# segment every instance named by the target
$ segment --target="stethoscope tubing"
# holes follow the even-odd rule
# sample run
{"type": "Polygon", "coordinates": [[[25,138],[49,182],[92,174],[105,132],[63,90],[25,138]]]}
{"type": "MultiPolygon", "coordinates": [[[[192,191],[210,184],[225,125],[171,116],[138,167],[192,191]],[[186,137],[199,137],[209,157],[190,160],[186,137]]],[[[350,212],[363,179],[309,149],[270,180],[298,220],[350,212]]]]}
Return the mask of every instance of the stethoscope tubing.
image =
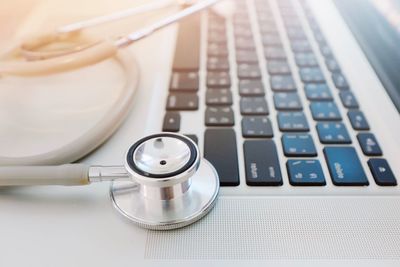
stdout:
{"type": "Polygon", "coordinates": [[[203,0],[198,3],[192,5],[137,31],[131,33],[116,40],[104,39],[97,40],[89,36],[80,30],[68,32],[58,32],[42,35],[22,43],[20,47],[16,50],[22,58],[29,60],[9,60],[0,62],[0,74],[19,75],[25,76],[44,75],[77,69],[98,63],[115,56],[118,49],[126,47],[152,34],[157,31],[166,27],[215,4],[221,0],[203,0]],[[73,39],[71,38],[85,40],[86,45],[72,46],[72,48],[55,52],[43,52],[36,49],[55,41],[73,39]]]}
{"type": "Polygon", "coordinates": [[[9,157],[0,155],[0,166],[12,166],[35,165],[57,165],[71,162],[75,162],[95,149],[109,138],[118,128],[121,125],[133,106],[136,93],[137,93],[140,81],[140,71],[138,63],[133,54],[128,50],[119,50],[113,59],[120,67],[124,73],[126,79],[121,92],[113,104],[97,124],[83,133],[76,139],[64,145],[50,151],[43,153],[19,157],[9,157]]]}

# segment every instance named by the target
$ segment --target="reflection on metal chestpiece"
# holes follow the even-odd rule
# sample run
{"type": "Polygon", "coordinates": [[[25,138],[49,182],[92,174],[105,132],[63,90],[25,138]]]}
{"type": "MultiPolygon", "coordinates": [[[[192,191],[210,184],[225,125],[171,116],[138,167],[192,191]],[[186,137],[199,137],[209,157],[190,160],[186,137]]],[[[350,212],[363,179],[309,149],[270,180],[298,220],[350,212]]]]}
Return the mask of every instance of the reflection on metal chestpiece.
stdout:
{"type": "Polygon", "coordinates": [[[163,230],[179,228],[192,223],[200,219],[214,206],[219,189],[219,181],[217,173],[210,163],[204,159],[200,160],[200,155],[197,145],[190,139],[182,135],[169,133],[163,133],[149,136],[140,140],[130,147],[126,156],[126,169],[134,180],[129,182],[114,182],[111,186],[110,194],[115,207],[124,216],[142,227],[157,230],[163,230]]]}

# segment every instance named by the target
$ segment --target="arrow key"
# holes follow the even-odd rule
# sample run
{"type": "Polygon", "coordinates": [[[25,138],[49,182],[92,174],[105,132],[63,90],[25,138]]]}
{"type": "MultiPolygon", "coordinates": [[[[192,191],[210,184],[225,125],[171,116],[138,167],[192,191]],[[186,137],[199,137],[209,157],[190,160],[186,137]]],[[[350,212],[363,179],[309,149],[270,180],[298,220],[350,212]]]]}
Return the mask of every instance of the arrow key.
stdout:
{"type": "Polygon", "coordinates": [[[368,160],[368,164],[369,166],[376,183],[381,186],[393,186],[397,185],[397,182],[395,177],[388,163],[385,159],[381,159],[375,158],[376,159],[372,159],[368,160]]]}

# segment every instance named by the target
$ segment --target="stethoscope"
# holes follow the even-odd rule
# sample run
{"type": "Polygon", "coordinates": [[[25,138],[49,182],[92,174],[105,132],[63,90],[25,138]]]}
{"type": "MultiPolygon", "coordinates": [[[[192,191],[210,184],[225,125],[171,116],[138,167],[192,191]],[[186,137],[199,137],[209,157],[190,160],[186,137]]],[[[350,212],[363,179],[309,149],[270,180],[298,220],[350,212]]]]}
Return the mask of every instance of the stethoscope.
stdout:
{"type": "MultiPolygon", "coordinates": [[[[126,47],[152,34],[156,31],[161,29],[209,7],[222,0],[179,0],[158,0],[157,2],[146,4],[136,8],[120,11],[114,13],[67,25],[59,28],[52,32],[31,38],[23,42],[10,52],[5,55],[0,62],[0,75],[18,75],[22,76],[41,75],[45,75],[73,70],[92,65],[116,56],[118,50],[126,47]],[[185,7],[179,11],[148,26],[122,37],[108,38],[99,38],[89,35],[83,30],[97,25],[121,19],[127,17],[175,5],[185,7]],[[55,44],[63,44],[62,48],[54,49],[55,44]]],[[[222,9],[229,9],[220,13],[230,13],[231,6],[222,9]]]]}
{"type": "Polygon", "coordinates": [[[133,222],[142,227],[155,230],[165,230],[174,229],[186,226],[202,218],[212,209],[216,201],[219,190],[219,179],[216,170],[206,159],[201,159],[198,147],[191,139],[183,135],[172,133],[159,133],[142,138],[129,147],[126,154],[124,166],[90,166],[78,163],[55,166],[0,166],[0,186],[64,185],[68,186],[85,185],[95,182],[112,181],[110,192],[112,203],[119,213],[133,222]]]}
{"type": "MultiPolygon", "coordinates": [[[[141,227],[157,230],[165,230],[183,227],[200,219],[210,211],[216,202],[219,189],[219,181],[217,173],[211,164],[200,156],[198,146],[190,139],[182,135],[171,133],[162,133],[143,138],[132,145],[127,152],[124,166],[88,166],[80,163],[49,166],[0,166],[0,186],[63,185],[86,185],[93,182],[112,181],[110,192],[112,203],[121,214],[141,227]]],[[[103,23],[177,4],[176,0],[159,0],[159,1],[131,9],[61,27],[57,31],[28,40],[24,42],[0,61],[0,75],[44,75],[73,70],[92,65],[116,56],[118,50],[146,37],[156,31],[215,4],[221,0],[203,0],[199,1],[183,0],[178,3],[183,9],[172,15],[126,36],[113,39],[96,39],[81,30],[103,23]],[[73,44],[65,49],[45,49],[49,45],[63,42],[73,44]]],[[[229,7],[228,16],[234,7],[229,7]]]]}

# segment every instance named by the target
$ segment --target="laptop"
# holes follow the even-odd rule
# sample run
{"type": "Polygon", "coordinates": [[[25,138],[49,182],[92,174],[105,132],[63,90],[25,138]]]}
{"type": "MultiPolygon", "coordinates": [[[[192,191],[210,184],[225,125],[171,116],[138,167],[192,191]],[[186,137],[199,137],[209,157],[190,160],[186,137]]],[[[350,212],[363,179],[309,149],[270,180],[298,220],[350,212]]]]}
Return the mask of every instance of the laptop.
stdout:
{"type": "Polygon", "coordinates": [[[133,109],[119,130],[103,146],[81,161],[99,164],[122,164],[124,151],[129,144],[147,134],[165,131],[186,134],[197,143],[203,156],[213,164],[219,175],[221,188],[218,202],[210,214],[194,224],[181,229],[166,231],[152,231],[139,228],[117,214],[107,197],[109,185],[99,184],[86,188],[59,188],[51,187],[2,192],[0,223],[0,266],[286,266],[400,266],[400,139],[400,81],[399,77],[400,3],[396,0],[235,0],[237,7],[232,17],[226,18],[210,11],[203,12],[149,38],[131,48],[141,68],[142,78],[133,109]]]}

